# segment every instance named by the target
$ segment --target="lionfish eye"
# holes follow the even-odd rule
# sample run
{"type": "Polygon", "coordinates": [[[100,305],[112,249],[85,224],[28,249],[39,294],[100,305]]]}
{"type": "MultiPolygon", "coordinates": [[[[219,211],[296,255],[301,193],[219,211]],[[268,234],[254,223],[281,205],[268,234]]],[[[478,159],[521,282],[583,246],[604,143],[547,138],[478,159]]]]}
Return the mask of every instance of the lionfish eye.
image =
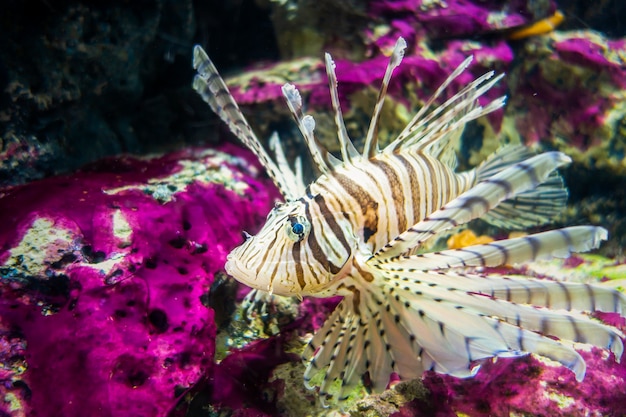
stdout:
{"type": "Polygon", "coordinates": [[[308,233],[310,229],[310,224],[307,219],[303,216],[296,215],[292,215],[288,217],[289,222],[286,226],[286,231],[288,236],[292,241],[297,242],[301,242],[308,233]]]}
{"type": "Polygon", "coordinates": [[[304,225],[301,223],[296,223],[292,225],[292,232],[299,235],[300,233],[301,235],[304,231],[304,225]]]}

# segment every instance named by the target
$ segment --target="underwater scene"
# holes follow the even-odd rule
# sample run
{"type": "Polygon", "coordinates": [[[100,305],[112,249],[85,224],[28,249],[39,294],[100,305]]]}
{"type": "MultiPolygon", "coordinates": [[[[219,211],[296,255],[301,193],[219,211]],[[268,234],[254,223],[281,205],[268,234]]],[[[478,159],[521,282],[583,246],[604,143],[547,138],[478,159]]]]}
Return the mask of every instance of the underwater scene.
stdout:
{"type": "Polygon", "coordinates": [[[259,417],[270,416],[435,417],[626,416],[626,3],[616,0],[137,0],[7,0],[0,21],[0,417],[259,417]]]}

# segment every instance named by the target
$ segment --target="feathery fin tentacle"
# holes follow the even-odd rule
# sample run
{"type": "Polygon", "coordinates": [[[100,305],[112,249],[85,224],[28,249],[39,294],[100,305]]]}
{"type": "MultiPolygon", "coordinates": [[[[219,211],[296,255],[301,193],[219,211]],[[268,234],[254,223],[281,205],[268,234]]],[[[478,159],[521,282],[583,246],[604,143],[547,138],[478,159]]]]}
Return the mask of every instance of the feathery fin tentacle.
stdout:
{"type": "Polygon", "coordinates": [[[378,147],[378,125],[386,94],[393,72],[402,61],[407,44],[401,36],[397,41],[395,45],[387,67],[383,79],[373,114],[370,123],[366,137],[363,152],[363,156],[366,158],[371,158],[379,152],[378,147]]]}
{"type": "MultiPolygon", "coordinates": [[[[553,257],[566,257],[575,252],[584,252],[598,247],[601,241],[607,240],[607,231],[601,227],[589,226],[573,226],[565,228],[538,233],[516,238],[501,240],[486,244],[469,246],[464,248],[447,250],[442,251],[382,260],[379,264],[390,270],[398,267],[402,270],[406,268],[417,268],[421,270],[433,270],[466,267],[473,267],[498,266],[508,264],[512,264],[553,257]]],[[[379,263],[373,257],[369,262],[373,264],[379,263]]]]}
{"type": "Polygon", "coordinates": [[[335,114],[335,121],[337,128],[337,132],[339,140],[342,159],[344,163],[350,163],[359,156],[359,154],[348,135],[343,118],[337,91],[337,87],[338,83],[335,71],[335,64],[330,55],[331,54],[325,53],[325,64],[331,97],[331,101],[335,114]]]}
{"type": "Polygon", "coordinates": [[[314,135],[315,121],[311,115],[303,115],[302,108],[303,107],[301,95],[295,86],[291,84],[286,84],[282,86],[282,91],[288,106],[306,142],[311,155],[315,164],[322,174],[327,174],[331,171],[333,167],[339,165],[340,161],[327,151],[319,142],[314,135]]]}
{"type": "Polygon", "coordinates": [[[252,130],[217,70],[205,51],[197,44],[193,51],[193,68],[197,70],[193,83],[194,89],[238,138],[241,142],[257,156],[270,177],[286,200],[293,200],[299,197],[298,190],[291,187],[293,173],[289,170],[283,170],[276,165],[264,149],[259,140],[252,130]]]}

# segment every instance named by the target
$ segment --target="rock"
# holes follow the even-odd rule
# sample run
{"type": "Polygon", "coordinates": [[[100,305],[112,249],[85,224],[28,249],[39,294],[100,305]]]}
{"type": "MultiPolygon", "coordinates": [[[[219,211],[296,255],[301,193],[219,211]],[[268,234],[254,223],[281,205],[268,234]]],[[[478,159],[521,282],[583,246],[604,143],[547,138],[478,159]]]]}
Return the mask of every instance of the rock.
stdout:
{"type": "Polygon", "coordinates": [[[251,155],[231,145],[220,149],[192,149],[160,157],[140,159],[121,156],[90,165],[71,176],[55,177],[2,191],[0,202],[0,274],[0,325],[2,370],[2,410],[9,415],[78,417],[87,411],[100,416],[165,416],[185,390],[213,371],[216,329],[212,310],[203,304],[216,273],[222,270],[227,252],[240,242],[241,229],[254,230],[277,197],[267,180],[260,179],[259,167],[251,155]]]}

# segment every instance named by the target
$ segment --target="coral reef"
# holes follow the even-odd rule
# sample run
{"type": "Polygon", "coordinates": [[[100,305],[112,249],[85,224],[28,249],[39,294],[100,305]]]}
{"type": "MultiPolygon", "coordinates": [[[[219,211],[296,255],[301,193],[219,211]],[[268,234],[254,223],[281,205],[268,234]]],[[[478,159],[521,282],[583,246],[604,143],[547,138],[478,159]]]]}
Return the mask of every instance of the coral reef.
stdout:
{"type": "MultiPolygon", "coordinates": [[[[492,69],[509,74],[492,93],[509,95],[506,110],[467,127],[460,149],[461,169],[477,164],[502,141],[562,150],[576,161],[563,173],[570,190],[570,208],[557,220],[562,223],[594,223],[610,228],[610,239],[602,251],[618,258],[583,256],[490,273],[514,273],[624,287],[625,210],[626,90],[624,27],[619,20],[622,2],[558,2],[567,19],[557,32],[510,42],[510,31],[551,15],[558,7],[554,0],[408,0],[336,1],[286,0],[108,2],[72,1],[52,2],[9,2],[3,12],[0,54],[0,185],[8,186],[71,170],[102,157],[126,152],[145,153],[216,140],[218,120],[189,87],[192,74],[189,64],[192,42],[204,44],[262,139],[279,130],[290,159],[301,153],[299,135],[283,102],[279,87],[286,82],[296,83],[317,123],[316,135],[332,149],[337,141],[322,58],[327,50],[336,60],[340,97],[349,133],[358,142],[367,127],[390,50],[399,35],[410,43],[403,65],[396,70],[382,118],[381,142],[393,138],[446,74],[470,53],[476,57],[469,70],[473,76],[492,69]]],[[[338,300],[284,300],[268,310],[236,310],[245,292],[220,276],[226,252],[240,240],[240,230],[254,232],[276,197],[249,155],[229,145],[217,151],[195,149],[151,159],[120,157],[93,163],[73,175],[0,190],[0,414],[13,416],[92,415],[246,416],[281,415],[339,415],[340,409],[323,410],[302,384],[303,366],[297,358],[311,332],[319,328],[338,300]]],[[[596,349],[583,352],[588,364],[587,378],[579,385],[567,371],[531,357],[487,363],[475,379],[461,380],[429,373],[421,382],[400,383],[381,395],[354,400],[348,411],[353,415],[450,415],[485,416],[534,415],[539,409],[552,416],[624,415],[626,368],[596,349]]],[[[597,316],[624,329],[623,318],[597,316]]],[[[500,232],[479,227],[473,229],[495,237],[500,232]]]]}
{"type": "Polygon", "coordinates": [[[578,383],[572,374],[564,371],[563,368],[542,362],[532,355],[515,360],[499,360],[495,363],[487,363],[474,379],[462,380],[440,375],[429,375],[424,378],[424,386],[429,392],[428,401],[416,400],[402,407],[397,415],[403,416],[452,415],[463,415],[475,417],[502,417],[514,415],[582,416],[595,415],[622,415],[626,410],[625,406],[626,392],[620,388],[626,379],[626,366],[617,363],[604,352],[594,349],[581,353],[590,367],[584,382],[578,383]]]}
{"type": "Polygon", "coordinates": [[[625,170],[621,163],[625,153],[626,147],[623,131],[623,120],[626,116],[626,70],[624,66],[626,53],[626,40],[610,40],[598,33],[589,31],[575,31],[562,33],[557,32],[530,40],[525,44],[521,56],[520,65],[516,66],[510,76],[511,99],[509,103],[508,112],[515,121],[515,131],[528,143],[547,142],[569,154],[588,168],[599,168],[608,167],[623,176],[625,170]]]}
{"type": "Polygon", "coordinates": [[[373,22],[379,23],[372,32],[377,34],[375,41],[379,47],[391,47],[399,35],[413,41],[417,39],[429,39],[433,40],[459,38],[466,38],[504,33],[509,29],[517,28],[548,16],[554,12],[556,5],[554,1],[535,1],[517,0],[508,2],[448,0],[409,0],[403,1],[375,0],[369,4],[369,13],[373,22]]]}
{"type": "Polygon", "coordinates": [[[79,416],[89,409],[102,416],[163,416],[174,406],[177,397],[202,377],[212,372],[216,328],[212,311],[205,303],[215,274],[221,270],[230,249],[239,242],[241,229],[254,229],[276,198],[265,182],[256,178],[260,170],[250,155],[230,145],[220,150],[190,150],[152,159],[114,158],[91,165],[70,177],[56,177],[1,191],[0,214],[4,221],[0,227],[0,311],[2,412],[14,416],[79,416]]]}

